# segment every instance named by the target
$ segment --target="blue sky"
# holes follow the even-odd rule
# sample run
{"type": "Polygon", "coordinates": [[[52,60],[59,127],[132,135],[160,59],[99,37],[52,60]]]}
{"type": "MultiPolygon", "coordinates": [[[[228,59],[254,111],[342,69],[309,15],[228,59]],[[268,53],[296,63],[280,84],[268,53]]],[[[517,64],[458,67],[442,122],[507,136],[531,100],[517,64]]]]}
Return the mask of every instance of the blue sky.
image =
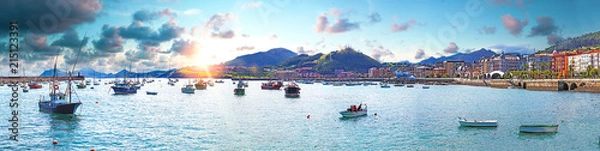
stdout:
{"type": "MultiPolygon", "coordinates": [[[[486,48],[499,52],[533,53],[535,49],[545,49],[557,40],[597,31],[600,23],[600,18],[594,17],[594,6],[598,6],[600,1],[578,0],[569,1],[555,0],[542,1],[538,0],[425,0],[421,1],[407,0],[323,0],[231,0],[215,1],[193,0],[87,0],[83,1],[57,0],[29,1],[10,0],[0,8],[10,13],[0,16],[1,20],[18,20],[20,24],[21,54],[26,74],[37,75],[44,69],[52,68],[53,59],[58,56],[61,68],[65,68],[75,61],[74,50],[85,35],[87,39],[79,59],[78,68],[90,67],[106,72],[115,72],[131,65],[134,70],[166,69],[172,67],[211,65],[231,60],[238,56],[267,50],[271,48],[283,47],[299,53],[327,53],[345,46],[350,46],[382,62],[397,62],[406,60],[416,62],[427,58],[444,56],[486,48]],[[55,24],[47,19],[52,17],[60,21],[55,24]],[[50,26],[45,30],[39,30],[43,26],[50,26]],[[34,2],[41,5],[30,5],[34,2]]],[[[8,36],[1,37],[0,44],[7,45],[8,36]]],[[[8,35],[6,29],[1,29],[2,35],[8,35]]],[[[8,62],[6,55],[2,55],[3,62],[8,62]]]]}

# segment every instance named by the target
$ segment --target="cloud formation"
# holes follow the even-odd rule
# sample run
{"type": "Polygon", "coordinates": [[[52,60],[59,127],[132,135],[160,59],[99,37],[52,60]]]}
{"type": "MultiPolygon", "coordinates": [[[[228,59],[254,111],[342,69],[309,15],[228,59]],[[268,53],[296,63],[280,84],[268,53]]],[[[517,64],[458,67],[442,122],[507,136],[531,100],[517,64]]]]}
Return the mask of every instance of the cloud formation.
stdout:
{"type": "Polygon", "coordinates": [[[86,45],[87,43],[88,38],[87,37],[84,39],[79,39],[78,32],[73,29],[68,29],[68,30],[64,32],[63,36],[59,39],[55,41],[50,45],[52,46],[56,46],[65,47],[73,49],[78,49],[81,44],[82,40],[84,41],[83,45],[86,45]]]}
{"type": "Polygon", "coordinates": [[[443,48],[443,52],[449,54],[453,53],[457,53],[459,48],[454,42],[450,42],[450,45],[444,49],[443,48]]]}
{"type": "Polygon", "coordinates": [[[233,19],[233,15],[229,13],[223,14],[218,13],[214,15],[205,23],[204,29],[209,33],[210,33],[211,37],[226,39],[228,39],[232,38],[236,35],[234,31],[228,27],[228,23],[233,19]]]}
{"type": "Polygon", "coordinates": [[[240,46],[242,47],[237,47],[236,50],[239,51],[248,51],[246,50],[250,51],[248,50],[253,50],[256,48],[253,46],[240,46]]]}
{"type": "MultiPolygon", "coordinates": [[[[48,0],[31,1],[21,0],[12,0],[10,1],[4,1],[0,8],[3,11],[0,14],[0,20],[5,21],[15,20],[22,24],[30,22],[32,23],[27,26],[20,26],[19,31],[23,33],[27,31],[37,33],[50,34],[59,33],[74,27],[79,24],[93,22],[98,17],[102,7],[101,3],[97,0],[60,0],[62,1],[48,0]]],[[[10,28],[0,28],[0,37],[9,35],[7,33],[10,28]]]]}
{"type": "Polygon", "coordinates": [[[118,27],[109,27],[109,25],[104,25],[102,28],[102,32],[99,40],[95,40],[91,42],[96,49],[109,52],[122,52],[123,50],[123,38],[120,36],[118,27]]]}
{"type": "Polygon", "coordinates": [[[297,47],[296,52],[299,54],[313,54],[316,52],[313,50],[305,50],[304,47],[300,46],[301,47],[297,47]]]}
{"type": "Polygon", "coordinates": [[[344,19],[336,18],[333,25],[329,26],[328,16],[325,13],[317,17],[316,30],[317,33],[321,33],[325,32],[330,34],[334,34],[343,33],[351,30],[358,29],[359,29],[359,25],[360,24],[351,22],[347,19],[344,19]]]}
{"type": "Polygon", "coordinates": [[[174,40],[171,49],[168,51],[174,53],[189,57],[194,56],[198,51],[200,45],[198,42],[190,40],[174,40]]]}
{"type": "Polygon", "coordinates": [[[379,13],[375,12],[374,12],[367,16],[368,18],[368,22],[372,24],[374,23],[381,22],[381,17],[379,13]]]}
{"type": "Polygon", "coordinates": [[[393,33],[394,32],[400,32],[405,31],[411,28],[417,23],[416,20],[412,19],[404,23],[398,24],[392,24],[390,27],[393,33]]]}
{"type": "Polygon", "coordinates": [[[423,59],[425,57],[425,53],[423,49],[418,49],[415,56],[415,59],[423,59]]]}
{"type": "Polygon", "coordinates": [[[554,34],[558,31],[558,27],[555,25],[554,24],[554,20],[550,17],[547,16],[544,16],[536,18],[537,25],[531,28],[531,31],[528,37],[539,36],[548,36],[554,34]]]}
{"type": "Polygon", "coordinates": [[[165,9],[161,11],[154,12],[147,10],[142,10],[138,11],[133,14],[133,20],[143,22],[155,20],[161,17],[166,16],[177,16],[168,8],[165,9]]]}
{"type": "Polygon", "coordinates": [[[484,26],[480,29],[479,30],[479,34],[482,34],[491,35],[495,34],[496,30],[496,27],[490,27],[484,26]]]}
{"type": "Polygon", "coordinates": [[[395,55],[388,49],[373,49],[372,51],[372,55],[371,55],[374,59],[378,61],[382,61],[381,58],[384,57],[394,57],[395,55]]]}
{"type": "Polygon", "coordinates": [[[528,23],[528,19],[527,14],[523,21],[521,21],[513,17],[509,14],[508,14],[501,16],[501,19],[505,28],[509,31],[509,33],[513,35],[514,36],[519,36],[522,31],[523,27],[527,25],[528,23]]]}

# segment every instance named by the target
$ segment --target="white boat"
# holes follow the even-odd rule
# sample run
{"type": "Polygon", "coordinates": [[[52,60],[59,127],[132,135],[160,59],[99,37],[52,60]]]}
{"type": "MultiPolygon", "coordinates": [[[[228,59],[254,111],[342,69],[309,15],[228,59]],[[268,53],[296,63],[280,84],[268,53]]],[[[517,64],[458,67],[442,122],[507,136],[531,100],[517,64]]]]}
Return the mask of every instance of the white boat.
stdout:
{"type": "Polygon", "coordinates": [[[542,133],[553,132],[557,132],[559,124],[545,124],[547,125],[541,124],[530,124],[528,125],[522,125],[519,127],[519,131],[521,132],[530,133],[542,133]]]}
{"type": "Polygon", "coordinates": [[[357,107],[356,105],[351,105],[347,110],[338,112],[345,118],[347,118],[363,116],[367,115],[367,108],[366,104],[364,104],[364,108],[362,108],[363,104],[361,104],[357,107]]]}
{"type": "Polygon", "coordinates": [[[497,121],[498,120],[468,120],[464,118],[459,117],[458,120],[461,126],[474,127],[494,127],[498,126],[497,121]]]}

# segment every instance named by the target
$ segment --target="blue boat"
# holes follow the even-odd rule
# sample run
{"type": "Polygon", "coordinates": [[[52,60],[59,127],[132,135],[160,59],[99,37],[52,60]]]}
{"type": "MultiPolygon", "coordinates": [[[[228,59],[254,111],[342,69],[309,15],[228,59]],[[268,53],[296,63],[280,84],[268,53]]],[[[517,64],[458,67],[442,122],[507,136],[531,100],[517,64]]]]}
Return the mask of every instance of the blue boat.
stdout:
{"type": "Polygon", "coordinates": [[[188,84],[190,85],[184,85],[186,86],[181,88],[182,93],[184,93],[193,94],[195,91],[194,85],[188,84]]]}
{"type": "Polygon", "coordinates": [[[157,95],[157,92],[146,91],[146,94],[149,95],[157,95]]]}
{"type": "MultiPolygon", "coordinates": [[[[65,93],[60,92],[59,90],[59,86],[58,84],[53,82],[53,87],[50,94],[49,93],[49,98],[42,97],[39,102],[38,105],[40,110],[47,112],[61,114],[66,114],[73,115],[76,111],[78,107],[83,103],[79,102],[72,102],[72,87],[71,89],[72,83],[71,78],[69,78],[65,93]]],[[[54,76],[52,77],[56,77],[56,64],[55,62],[54,69],[54,76]]],[[[71,76],[72,72],[69,72],[68,75],[71,76]]],[[[54,78],[53,81],[55,81],[54,78]]]]}
{"type": "Polygon", "coordinates": [[[115,94],[133,94],[137,93],[137,88],[134,86],[130,84],[116,84],[113,86],[111,86],[115,94]]]}

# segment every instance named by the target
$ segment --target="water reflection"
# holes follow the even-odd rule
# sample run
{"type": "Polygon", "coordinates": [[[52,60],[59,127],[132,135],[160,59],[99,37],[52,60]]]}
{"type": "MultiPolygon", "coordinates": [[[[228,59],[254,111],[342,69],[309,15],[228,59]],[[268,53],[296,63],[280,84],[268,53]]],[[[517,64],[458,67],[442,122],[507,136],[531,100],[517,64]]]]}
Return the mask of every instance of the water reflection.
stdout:
{"type": "Polygon", "coordinates": [[[554,139],[557,133],[525,133],[519,132],[517,138],[523,140],[527,140],[532,139],[539,140],[554,139]]]}

